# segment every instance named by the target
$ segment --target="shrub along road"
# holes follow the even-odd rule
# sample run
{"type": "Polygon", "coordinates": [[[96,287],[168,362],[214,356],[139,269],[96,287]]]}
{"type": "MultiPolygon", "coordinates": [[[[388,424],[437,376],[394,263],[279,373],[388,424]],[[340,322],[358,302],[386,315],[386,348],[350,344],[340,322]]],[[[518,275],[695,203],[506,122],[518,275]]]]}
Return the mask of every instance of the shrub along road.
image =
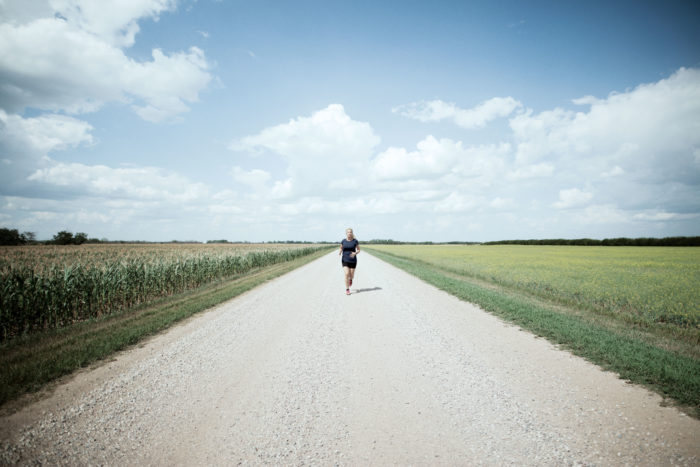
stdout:
{"type": "Polygon", "coordinates": [[[671,407],[661,407],[661,396],[623,381],[593,365],[445,293],[365,253],[361,254],[352,296],[345,296],[338,255],[329,254],[186,322],[57,387],[52,394],[0,420],[0,463],[95,464],[230,464],[241,463],[376,465],[392,464],[641,465],[689,464],[700,463],[700,422],[671,407]]]}

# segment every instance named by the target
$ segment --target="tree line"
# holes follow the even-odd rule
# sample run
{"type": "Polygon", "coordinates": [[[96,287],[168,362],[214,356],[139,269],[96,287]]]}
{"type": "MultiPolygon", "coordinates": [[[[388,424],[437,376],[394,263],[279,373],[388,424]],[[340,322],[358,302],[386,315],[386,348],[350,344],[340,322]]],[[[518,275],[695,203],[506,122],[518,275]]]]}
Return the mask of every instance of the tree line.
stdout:
{"type": "Polygon", "coordinates": [[[472,244],[491,245],[501,245],[505,244],[524,245],[559,245],[582,246],[691,246],[700,246],[700,236],[695,236],[687,237],[681,236],[679,237],[649,238],[650,237],[632,238],[621,237],[600,240],[587,238],[577,239],[540,239],[518,240],[504,240],[484,242],[451,241],[447,242],[407,242],[390,239],[373,239],[362,243],[369,244],[398,245],[412,245],[451,244],[468,245],[472,244]]]}
{"type": "MultiPolygon", "coordinates": [[[[679,236],[675,237],[653,238],[648,237],[632,238],[621,237],[600,240],[587,238],[575,239],[540,239],[518,240],[504,240],[484,242],[453,241],[447,242],[407,242],[390,239],[373,239],[362,243],[367,244],[380,244],[393,245],[412,244],[416,245],[447,244],[459,244],[468,245],[472,244],[493,245],[513,244],[522,245],[604,246],[700,246],[700,236],[679,236]]],[[[135,241],[111,241],[104,239],[89,238],[87,234],[82,232],[74,233],[63,230],[54,235],[51,240],[37,241],[35,232],[20,232],[16,229],[0,228],[0,245],[20,245],[43,244],[66,245],[80,245],[86,243],[152,243],[135,241]]],[[[308,242],[293,240],[266,242],[267,243],[283,243],[300,244],[308,242]]],[[[206,243],[233,243],[224,239],[219,240],[210,240],[206,243]]],[[[180,242],[173,240],[172,243],[201,243],[194,241],[180,242]]],[[[312,242],[323,244],[333,244],[338,242],[312,242]]],[[[234,243],[250,243],[244,241],[234,243]]]]}
{"type": "Polygon", "coordinates": [[[700,246],[700,236],[693,236],[691,237],[675,237],[653,238],[646,237],[636,238],[628,238],[624,237],[605,239],[601,240],[585,238],[581,239],[542,239],[520,240],[508,240],[485,242],[485,245],[513,244],[526,245],[565,245],[588,246],[678,246],[700,246]]]}
{"type": "Polygon", "coordinates": [[[0,245],[8,246],[39,244],[74,245],[79,245],[85,243],[96,243],[101,241],[96,239],[89,239],[87,233],[79,232],[75,234],[68,231],[61,231],[54,235],[52,239],[47,241],[37,241],[35,232],[24,232],[20,233],[17,229],[0,228],[0,245]]]}

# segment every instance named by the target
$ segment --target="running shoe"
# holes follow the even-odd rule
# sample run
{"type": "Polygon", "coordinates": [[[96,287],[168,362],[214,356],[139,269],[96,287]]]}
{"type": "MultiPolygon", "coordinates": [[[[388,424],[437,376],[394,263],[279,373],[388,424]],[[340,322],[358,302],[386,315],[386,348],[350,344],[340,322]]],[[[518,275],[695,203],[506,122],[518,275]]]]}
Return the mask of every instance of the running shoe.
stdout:
{"type": "Polygon", "coordinates": [[[346,295],[350,295],[351,293],[349,289],[346,289],[346,295]]]}

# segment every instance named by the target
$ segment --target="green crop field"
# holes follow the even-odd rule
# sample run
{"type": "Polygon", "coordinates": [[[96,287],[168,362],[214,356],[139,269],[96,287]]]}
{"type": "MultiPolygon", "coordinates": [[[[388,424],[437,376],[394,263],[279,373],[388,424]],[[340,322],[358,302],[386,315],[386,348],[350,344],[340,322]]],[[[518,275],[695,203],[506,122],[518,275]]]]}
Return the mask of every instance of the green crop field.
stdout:
{"type": "Polygon", "coordinates": [[[25,334],[63,326],[116,313],[166,297],[197,288],[210,283],[247,273],[253,269],[291,260],[310,254],[322,248],[316,245],[243,244],[108,244],[108,245],[0,247],[0,342],[25,334]]]}
{"type": "Polygon", "coordinates": [[[665,323],[688,328],[700,328],[700,248],[666,247],[630,247],[483,245],[371,245],[374,249],[434,265],[446,271],[530,293],[549,300],[615,316],[621,319],[641,324],[665,323]]]}

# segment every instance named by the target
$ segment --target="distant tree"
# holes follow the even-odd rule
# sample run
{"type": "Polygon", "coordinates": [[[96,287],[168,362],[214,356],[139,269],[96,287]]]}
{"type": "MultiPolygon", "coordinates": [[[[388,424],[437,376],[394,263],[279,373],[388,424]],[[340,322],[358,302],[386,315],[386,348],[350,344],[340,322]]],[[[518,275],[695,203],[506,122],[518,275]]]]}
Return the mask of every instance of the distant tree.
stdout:
{"type": "Polygon", "coordinates": [[[20,245],[25,243],[25,239],[22,237],[17,229],[0,228],[0,245],[20,245]]]}
{"type": "Polygon", "coordinates": [[[534,245],[575,245],[598,246],[696,246],[700,246],[700,237],[697,236],[693,237],[681,237],[649,238],[645,237],[639,238],[628,238],[624,237],[614,238],[608,238],[600,240],[586,238],[569,240],[565,239],[523,240],[507,240],[484,242],[485,245],[511,244],[534,245]]]}
{"type": "Polygon", "coordinates": [[[371,239],[373,240],[366,241],[363,243],[376,244],[400,244],[404,242],[402,242],[396,241],[392,239],[371,239]]]}
{"type": "Polygon", "coordinates": [[[66,231],[61,231],[54,235],[52,242],[58,245],[68,245],[74,243],[74,238],[72,232],[66,231]]]}
{"type": "Polygon", "coordinates": [[[73,243],[77,245],[80,245],[88,241],[88,236],[87,234],[82,232],[77,232],[79,233],[76,233],[73,239],[73,243]]]}
{"type": "Polygon", "coordinates": [[[0,228],[0,245],[21,245],[32,244],[36,243],[36,234],[33,232],[24,232],[20,234],[18,230],[14,229],[0,228]]]}
{"type": "Polygon", "coordinates": [[[23,231],[22,236],[24,239],[25,243],[29,244],[33,244],[37,243],[36,238],[36,234],[33,232],[24,232],[23,231]]]}

